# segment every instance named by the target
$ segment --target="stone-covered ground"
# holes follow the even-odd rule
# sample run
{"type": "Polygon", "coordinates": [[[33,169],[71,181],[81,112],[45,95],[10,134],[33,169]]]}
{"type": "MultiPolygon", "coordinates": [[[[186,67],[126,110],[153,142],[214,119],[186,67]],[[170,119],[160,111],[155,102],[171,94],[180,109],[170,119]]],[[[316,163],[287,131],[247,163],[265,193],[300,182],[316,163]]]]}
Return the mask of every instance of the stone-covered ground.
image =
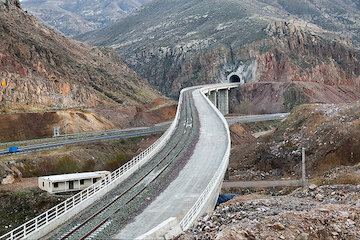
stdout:
{"type": "Polygon", "coordinates": [[[360,185],[326,185],[318,187],[313,184],[307,187],[300,188],[288,195],[284,196],[272,197],[253,194],[239,197],[217,207],[214,212],[201,217],[197,221],[189,231],[179,237],[179,239],[187,240],[192,239],[213,239],[220,240],[246,239],[250,240],[275,239],[284,239],[309,240],[313,239],[326,240],[336,239],[351,240],[355,240],[360,239],[360,185]]]}

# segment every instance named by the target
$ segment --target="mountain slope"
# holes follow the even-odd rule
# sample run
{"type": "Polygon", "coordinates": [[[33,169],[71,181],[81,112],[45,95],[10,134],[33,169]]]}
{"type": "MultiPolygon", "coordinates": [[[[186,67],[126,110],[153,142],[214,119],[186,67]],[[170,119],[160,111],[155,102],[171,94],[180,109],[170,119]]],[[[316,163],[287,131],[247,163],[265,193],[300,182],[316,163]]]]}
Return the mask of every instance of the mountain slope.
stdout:
{"type": "Polygon", "coordinates": [[[125,63],[142,76],[148,78],[150,83],[169,96],[176,97],[180,88],[210,82],[224,81],[230,73],[235,72],[248,82],[274,81],[279,82],[299,81],[316,82],[327,85],[359,87],[359,51],[355,48],[360,45],[359,36],[360,12],[358,2],[354,0],[346,0],[336,1],[332,0],[314,1],[307,0],[295,1],[269,0],[211,0],[207,1],[193,0],[160,0],[149,3],[141,10],[103,29],[79,36],[79,39],[91,44],[114,47],[124,58],[125,63]]]}
{"type": "Polygon", "coordinates": [[[124,64],[117,53],[111,49],[92,47],[69,39],[49,28],[39,24],[35,18],[24,11],[13,1],[7,0],[5,4],[0,1],[0,80],[1,84],[0,91],[0,100],[1,108],[5,111],[20,104],[22,111],[33,109],[55,109],[89,107],[104,105],[116,105],[119,103],[134,104],[149,103],[160,95],[151,88],[145,80],[141,78],[124,64]]]}
{"type": "Polygon", "coordinates": [[[108,0],[104,1],[92,0],[78,0],[74,1],[70,0],[63,1],[49,0],[28,0],[22,2],[23,7],[34,15],[42,22],[53,27],[68,36],[73,36],[104,27],[106,25],[114,22],[118,19],[125,16],[139,8],[151,0],[108,0]]]}

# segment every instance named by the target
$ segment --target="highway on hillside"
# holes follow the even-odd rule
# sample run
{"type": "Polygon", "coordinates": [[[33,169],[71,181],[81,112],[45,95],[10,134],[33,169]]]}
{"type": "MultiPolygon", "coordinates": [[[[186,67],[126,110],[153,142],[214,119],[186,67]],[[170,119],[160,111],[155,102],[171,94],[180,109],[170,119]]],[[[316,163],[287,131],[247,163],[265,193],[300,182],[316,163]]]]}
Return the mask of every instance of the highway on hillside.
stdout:
{"type": "Polygon", "coordinates": [[[0,149],[0,156],[3,156],[11,154],[22,154],[35,151],[48,149],[53,148],[60,147],[73,144],[89,142],[98,141],[105,141],[118,139],[125,138],[129,138],[133,137],[144,136],[164,132],[169,126],[163,126],[161,127],[156,127],[142,128],[138,130],[127,133],[116,133],[115,131],[111,133],[107,133],[102,136],[91,136],[80,138],[65,140],[63,138],[58,141],[54,138],[55,142],[35,144],[21,147],[19,145],[19,152],[14,153],[10,153],[8,149],[0,149]]]}
{"type": "MultiPolygon", "coordinates": [[[[1,143],[1,145],[11,145],[20,146],[20,151],[15,153],[11,153],[6,149],[0,149],[0,156],[3,156],[11,154],[22,154],[31,152],[35,151],[44,150],[52,148],[60,147],[73,144],[97,141],[103,141],[142,136],[165,132],[170,123],[166,122],[162,124],[158,124],[151,127],[142,127],[126,129],[118,129],[94,132],[85,133],[79,134],[69,134],[68,137],[73,138],[79,136],[83,136],[83,137],[72,139],[66,139],[64,135],[60,138],[56,138],[40,139],[23,141],[7,143],[1,143]],[[53,142],[47,143],[31,144],[22,147],[18,144],[24,144],[39,141],[43,141],[48,140],[53,142]]],[[[263,121],[283,119],[287,117],[290,113],[278,113],[276,114],[253,115],[241,116],[230,116],[226,117],[227,123],[232,124],[238,122],[250,122],[263,121]]]]}

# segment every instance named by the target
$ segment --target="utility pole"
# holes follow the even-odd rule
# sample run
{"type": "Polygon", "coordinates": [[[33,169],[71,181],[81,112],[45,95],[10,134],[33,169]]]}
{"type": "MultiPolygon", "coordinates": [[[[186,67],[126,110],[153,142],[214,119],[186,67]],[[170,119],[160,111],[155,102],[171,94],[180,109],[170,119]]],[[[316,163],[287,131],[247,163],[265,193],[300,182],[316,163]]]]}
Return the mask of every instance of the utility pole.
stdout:
{"type": "Polygon", "coordinates": [[[79,117],[78,113],[76,113],[77,117],[77,125],[78,133],[80,133],[79,128],[79,117]]]}
{"type": "Polygon", "coordinates": [[[302,147],[302,182],[304,186],[306,182],[306,174],[305,170],[306,172],[305,163],[305,149],[306,148],[302,147]]]}
{"type": "Polygon", "coordinates": [[[67,135],[67,128],[66,124],[67,126],[66,121],[66,112],[64,116],[65,122],[65,129],[64,127],[65,131],[65,138],[67,135]]]}

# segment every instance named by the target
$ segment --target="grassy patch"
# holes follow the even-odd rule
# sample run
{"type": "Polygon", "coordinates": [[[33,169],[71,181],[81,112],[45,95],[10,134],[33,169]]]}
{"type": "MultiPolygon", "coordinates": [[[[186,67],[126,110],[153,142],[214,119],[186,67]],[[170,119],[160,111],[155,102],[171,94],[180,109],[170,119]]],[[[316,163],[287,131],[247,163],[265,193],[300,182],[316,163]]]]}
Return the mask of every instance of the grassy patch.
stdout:
{"type": "Polygon", "coordinates": [[[284,93],[284,103],[283,103],[287,111],[290,111],[295,107],[299,105],[304,104],[309,102],[309,98],[301,89],[297,88],[293,85],[291,85],[284,93]]]}

